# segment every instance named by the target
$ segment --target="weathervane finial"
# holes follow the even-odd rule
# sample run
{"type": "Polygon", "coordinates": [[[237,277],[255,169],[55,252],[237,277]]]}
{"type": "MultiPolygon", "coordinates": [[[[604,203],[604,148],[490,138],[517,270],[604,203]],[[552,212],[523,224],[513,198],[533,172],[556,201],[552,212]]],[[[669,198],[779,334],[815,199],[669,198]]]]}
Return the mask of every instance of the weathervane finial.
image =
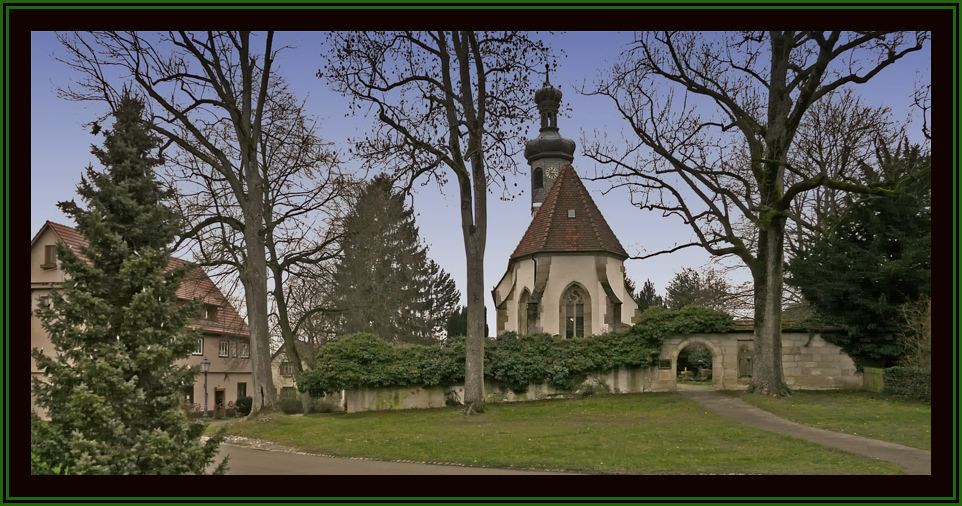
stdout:
{"type": "Polygon", "coordinates": [[[546,70],[546,76],[545,87],[550,86],[550,78],[549,80],[550,74],[550,66],[547,62],[545,66],[546,70]]]}

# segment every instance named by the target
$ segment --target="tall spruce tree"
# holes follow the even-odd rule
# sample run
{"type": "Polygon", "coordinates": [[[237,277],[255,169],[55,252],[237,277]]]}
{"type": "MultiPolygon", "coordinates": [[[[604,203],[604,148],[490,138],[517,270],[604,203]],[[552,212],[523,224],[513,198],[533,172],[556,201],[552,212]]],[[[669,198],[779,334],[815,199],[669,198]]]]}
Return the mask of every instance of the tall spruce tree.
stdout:
{"type": "Polygon", "coordinates": [[[403,194],[394,190],[392,180],[383,174],[376,177],[362,189],[343,224],[342,254],[336,266],[334,279],[337,307],[340,312],[340,334],[371,333],[391,342],[430,343],[439,337],[438,333],[460,297],[449,275],[427,259],[425,247],[420,243],[413,211],[405,206],[403,194]]]}
{"type": "MultiPolygon", "coordinates": [[[[167,270],[171,257],[170,246],[179,230],[179,219],[162,202],[171,195],[157,183],[153,168],[160,163],[149,153],[159,145],[142,118],[143,104],[127,95],[118,103],[113,130],[105,133],[104,149],[94,147],[93,152],[106,169],[99,173],[89,166],[77,189],[80,197],[87,205],[85,210],[72,201],[57,204],[63,212],[72,217],[89,244],[80,250],[89,260],[89,264],[61,243],[56,251],[66,278],[61,288],[42,301],[37,313],[55,349],[52,357],[35,348],[31,353],[46,378],[32,382],[37,404],[46,409],[50,420],[32,441],[34,454],[41,462],[68,474],[202,474],[214,459],[221,436],[200,442],[206,423],[189,421],[180,406],[184,389],[193,383],[196,371],[176,361],[188,357],[196,343],[196,335],[185,327],[200,309],[196,302],[180,305],[175,293],[186,272],[185,268],[167,270]]],[[[214,472],[223,473],[227,466],[225,458],[214,472]]]]}

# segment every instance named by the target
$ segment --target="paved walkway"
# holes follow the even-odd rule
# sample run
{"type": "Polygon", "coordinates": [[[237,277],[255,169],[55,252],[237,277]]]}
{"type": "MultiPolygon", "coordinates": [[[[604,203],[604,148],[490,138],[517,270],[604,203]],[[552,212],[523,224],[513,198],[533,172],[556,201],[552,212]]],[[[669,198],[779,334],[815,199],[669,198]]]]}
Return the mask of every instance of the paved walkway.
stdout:
{"type": "Polygon", "coordinates": [[[720,414],[734,421],[769,431],[796,437],[827,446],[894,463],[904,468],[908,475],[931,475],[931,452],[882,441],[810,427],[789,421],[755,407],[739,399],[698,387],[684,388],[679,387],[679,393],[697,402],[704,407],[720,414]]]}

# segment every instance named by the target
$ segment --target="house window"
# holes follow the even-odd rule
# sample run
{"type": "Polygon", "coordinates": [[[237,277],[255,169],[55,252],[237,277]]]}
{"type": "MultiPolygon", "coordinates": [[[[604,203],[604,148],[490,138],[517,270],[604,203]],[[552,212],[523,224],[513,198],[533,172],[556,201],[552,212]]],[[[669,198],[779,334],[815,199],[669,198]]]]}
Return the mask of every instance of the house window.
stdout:
{"type": "Polygon", "coordinates": [[[238,343],[234,342],[231,342],[230,345],[231,357],[236,358],[238,354],[238,343]]]}
{"type": "Polygon", "coordinates": [[[565,297],[565,337],[584,337],[584,305],[583,296],[579,287],[575,286],[569,289],[565,297]]]}
{"type": "Polygon", "coordinates": [[[283,362],[281,365],[281,374],[288,377],[293,376],[293,367],[292,363],[287,362],[283,362]]]}
{"type": "Polygon", "coordinates": [[[230,341],[219,341],[219,349],[218,356],[225,358],[229,357],[229,351],[230,341]]]}
{"type": "Polygon", "coordinates": [[[203,319],[209,321],[217,321],[218,311],[217,306],[205,304],[203,307],[203,319]]]}
{"type": "Polygon", "coordinates": [[[237,398],[239,399],[247,396],[246,383],[244,382],[239,382],[237,385],[237,398]]]}
{"type": "Polygon", "coordinates": [[[195,343],[195,348],[192,353],[194,355],[203,355],[204,351],[204,339],[202,338],[198,338],[196,344],[195,343]]]}
{"type": "Polygon", "coordinates": [[[249,343],[241,343],[240,346],[240,358],[246,359],[251,357],[250,356],[249,347],[249,343]]]}
{"type": "Polygon", "coordinates": [[[45,253],[44,262],[41,266],[41,268],[46,269],[51,269],[56,267],[57,256],[56,255],[56,245],[46,245],[44,251],[45,253]]]}

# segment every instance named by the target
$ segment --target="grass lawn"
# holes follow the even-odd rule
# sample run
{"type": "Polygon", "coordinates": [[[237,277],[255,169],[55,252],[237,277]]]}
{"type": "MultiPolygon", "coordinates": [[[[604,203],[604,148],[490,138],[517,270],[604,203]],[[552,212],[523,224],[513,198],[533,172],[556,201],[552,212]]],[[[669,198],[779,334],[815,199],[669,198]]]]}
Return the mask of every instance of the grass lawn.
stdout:
{"type": "Polygon", "coordinates": [[[660,473],[683,474],[713,473],[782,474],[902,474],[898,466],[733,423],[676,394],[637,394],[594,397],[582,400],[493,404],[481,415],[465,417],[458,408],[296,416],[271,415],[271,421],[250,421],[228,425],[228,434],[268,440],[316,454],[406,461],[456,463],[484,467],[558,469],[597,473],[660,473]]]}
{"type": "Polygon", "coordinates": [[[925,450],[931,450],[931,404],[906,400],[864,391],[793,391],[792,397],[781,398],[732,392],[726,392],[769,412],[801,424],[833,431],[846,433],[899,444],[925,450]]]}

